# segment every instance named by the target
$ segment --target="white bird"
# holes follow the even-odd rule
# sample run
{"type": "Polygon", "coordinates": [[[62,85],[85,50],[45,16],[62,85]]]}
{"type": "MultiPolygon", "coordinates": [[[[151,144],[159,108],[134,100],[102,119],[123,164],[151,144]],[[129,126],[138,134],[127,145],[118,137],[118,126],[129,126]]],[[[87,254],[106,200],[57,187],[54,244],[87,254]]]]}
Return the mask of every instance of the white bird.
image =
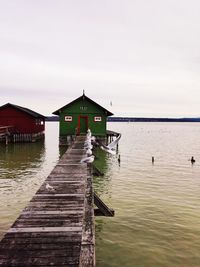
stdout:
{"type": "Polygon", "coordinates": [[[87,137],[90,138],[91,138],[92,134],[91,135],[91,131],[88,127],[87,133],[87,137]]]}
{"type": "Polygon", "coordinates": [[[121,137],[121,134],[119,134],[117,138],[112,142],[106,146],[107,145],[105,145],[100,141],[98,141],[99,144],[101,149],[113,155],[116,155],[116,152],[115,147],[118,143],[121,137]]]}
{"type": "Polygon", "coordinates": [[[102,145],[101,144],[100,148],[105,151],[113,155],[116,155],[116,151],[107,147],[108,146],[102,145]]]}
{"type": "Polygon", "coordinates": [[[94,136],[91,137],[91,142],[94,142],[95,144],[96,138],[95,136],[94,136]]]}
{"type": "Polygon", "coordinates": [[[47,183],[46,185],[46,189],[52,191],[56,190],[54,189],[56,188],[52,188],[54,187],[52,186],[47,183]]]}
{"type": "Polygon", "coordinates": [[[85,145],[91,144],[91,140],[89,139],[88,139],[84,142],[84,146],[85,145]]]}
{"type": "Polygon", "coordinates": [[[84,144],[84,148],[87,149],[92,149],[93,147],[94,146],[90,143],[92,142],[86,141],[84,144]]]}
{"type": "Polygon", "coordinates": [[[91,156],[92,154],[92,150],[88,148],[86,151],[87,156],[91,156]]]}
{"type": "Polygon", "coordinates": [[[94,160],[95,156],[93,155],[90,156],[85,158],[84,157],[81,161],[81,163],[92,163],[94,160]]]}
{"type": "Polygon", "coordinates": [[[121,137],[121,134],[118,135],[118,136],[114,141],[107,145],[107,146],[109,149],[113,149],[118,143],[121,137]]]}
{"type": "Polygon", "coordinates": [[[84,142],[91,142],[91,137],[86,136],[86,141],[84,142]]]}

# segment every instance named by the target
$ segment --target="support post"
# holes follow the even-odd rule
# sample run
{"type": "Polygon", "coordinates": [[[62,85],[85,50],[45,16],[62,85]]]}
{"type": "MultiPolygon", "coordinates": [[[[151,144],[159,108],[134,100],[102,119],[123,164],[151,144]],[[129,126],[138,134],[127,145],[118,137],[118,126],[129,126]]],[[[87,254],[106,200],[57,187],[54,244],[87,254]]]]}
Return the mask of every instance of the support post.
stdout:
{"type": "Polygon", "coordinates": [[[114,216],[114,210],[109,208],[97,195],[94,191],[94,203],[98,208],[99,209],[95,211],[95,215],[99,216],[103,216],[112,217],[114,216]]]}

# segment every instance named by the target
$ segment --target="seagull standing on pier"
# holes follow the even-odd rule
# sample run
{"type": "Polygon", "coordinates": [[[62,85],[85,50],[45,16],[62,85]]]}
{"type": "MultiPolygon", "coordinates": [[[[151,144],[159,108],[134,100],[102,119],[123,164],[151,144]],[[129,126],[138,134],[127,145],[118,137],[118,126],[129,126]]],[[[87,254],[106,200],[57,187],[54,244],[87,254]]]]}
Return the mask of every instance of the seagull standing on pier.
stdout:
{"type": "Polygon", "coordinates": [[[92,136],[91,131],[88,127],[87,134],[87,138],[91,139],[92,136]]]}
{"type": "Polygon", "coordinates": [[[86,150],[89,149],[91,150],[93,147],[93,145],[92,145],[90,140],[86,140],[84,144],[84,147],[86,150]]]}
{"type": "Polygon", "coordinates": [[[86,164],[91,163],[94,161],[95,156],[93,155],[91,155],[91,156],[83,158],[81,161],[81,163],[88,163],[86,164]]]}
{"type": "Polygon", "coordinates": [[[88,127],[86,138],[86,140],[84,144],[84,148],[86,151],[87,157],[83,158],[80,162],[82,163],[86,163],[89,164],[93,162],[95,157],[96,156],[92,155],[92,150],[93,148],[92,141],[96,140],[95,139],[95,137],[93,137],[90,129],[88,127]]]}
{"type": "Polygon", "coordinates": [[[93,139],[92,134],[90,129],[87,130],[86,140],[84,144],[84,147],[86,150],[90,149],[88,150],[92,150],[93,147],[92,142],[93,139]]]}
{"type": "Polygon", "coordinates": [[[46,185],[46,189],[50,191],[54,191],[56,189],[52,187],[54,186],[52,186],[47,183],[46,185]]]}
{"type": "Polygon", "coordinates": [[[91,156],[92,154],[92,150],[88,148],[86,151],[87,156],[91,156]]]}

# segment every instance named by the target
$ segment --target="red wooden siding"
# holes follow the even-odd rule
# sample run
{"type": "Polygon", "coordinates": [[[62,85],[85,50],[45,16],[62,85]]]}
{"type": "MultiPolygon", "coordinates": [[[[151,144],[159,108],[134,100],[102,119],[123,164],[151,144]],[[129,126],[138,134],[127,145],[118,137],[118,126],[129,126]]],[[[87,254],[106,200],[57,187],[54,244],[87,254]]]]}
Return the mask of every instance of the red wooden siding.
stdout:
{"type": "Polygon", "coordinates": [[[45,129],[45,122],[43,118],[35,118],[28,114],[13,107],[5,107],[0,110],[0,125],[3,126],[11,125],[15,127],[15,131],[19,132],[20,133],[36,133],[43,132],[45,129]],[[39,125],[38,121],[42,121],[43,123],[43,125],[39,125]]]}

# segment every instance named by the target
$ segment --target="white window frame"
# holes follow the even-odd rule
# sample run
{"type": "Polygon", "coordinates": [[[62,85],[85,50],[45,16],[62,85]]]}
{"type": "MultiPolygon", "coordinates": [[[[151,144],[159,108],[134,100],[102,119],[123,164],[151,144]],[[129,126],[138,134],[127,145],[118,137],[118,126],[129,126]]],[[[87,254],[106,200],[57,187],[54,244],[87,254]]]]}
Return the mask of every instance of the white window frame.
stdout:
{"type": "Polygon", "coordinates": [[[67,122],[72,122],[73,120],[72,116],[64,116],[64,121],[67,122]]]}
{"type": "Polygon", "coordinates": [[[95,116],[94,118],[94,122],[102,122],[102,117],[100,116],[95,116]]]}

